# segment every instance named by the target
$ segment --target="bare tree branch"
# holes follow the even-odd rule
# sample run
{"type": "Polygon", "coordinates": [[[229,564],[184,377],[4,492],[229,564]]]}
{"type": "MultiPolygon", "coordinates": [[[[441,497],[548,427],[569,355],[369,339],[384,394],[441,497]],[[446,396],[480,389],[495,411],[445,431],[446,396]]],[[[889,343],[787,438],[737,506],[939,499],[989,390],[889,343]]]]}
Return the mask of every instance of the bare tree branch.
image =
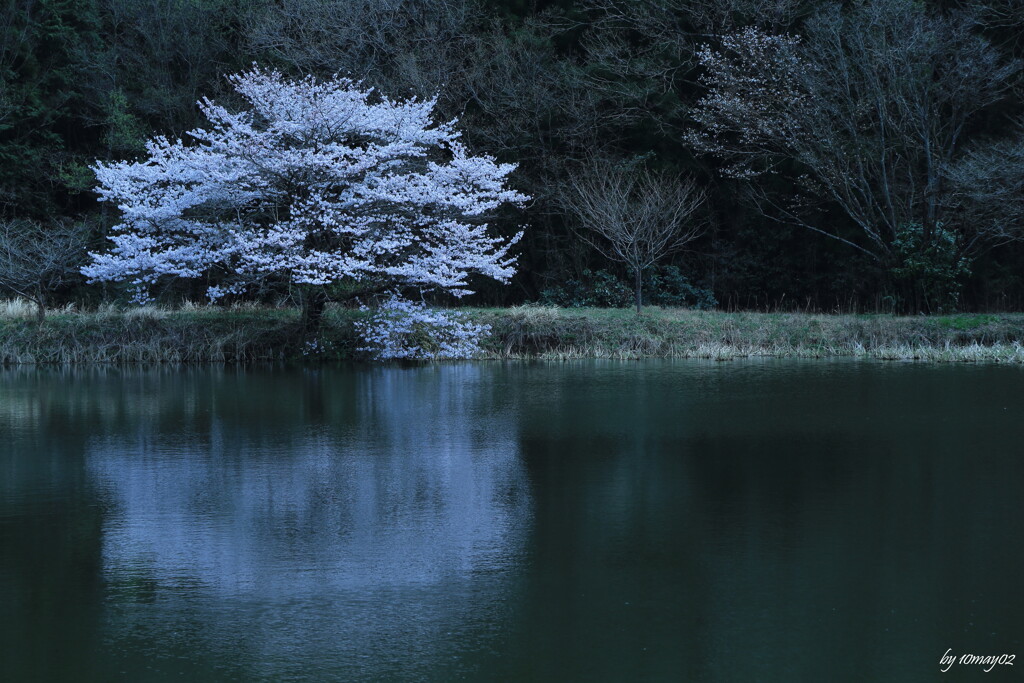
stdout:
{"type": "Polygon", "coordinates": [[[701,234],[704,225],[694,220],[694,216],[705,200],[705,194],[691,178],[656,174],[647,170],[617,166],[607,160],[594,160],[585,170],[570,179],[560,198],[561,207],[582,227],[581,238],[608,258],[624,263],[634,273],[636,306],[639,314],[642,304],[642,271],[661,258],[681,248],[701,234]]]}
{"type": "MultiPolygon", "coordinates": [[[[864,236],[856,245],[884,261],[893,258],[892,243],[902,229],[915,224],[923,226],[925,246],[939,225],[958,230],[964,248],[999,237],[999,233],[972,235],[991,228],[992,223],[972,223],[957,214],[951,196],[957,176],[944,173],[962,154],[965,128],[986,108],[1006,98],[1022,70],[1019,62],[1005,59],[987,41],[972,31],[976,23],[970,14],[930,12],[911,0],[878,0],[845,8],[829,3],[807,20],[804,37],[771,34],[752,27],[723,36],[719,50],[708,46],[700,52],[708,91],[692,114],[699,127],[686,136],[696,149],[726,161],[726,174],[746,181],[784,169],[806,197],[840,209],[864,236]]],[[[817,231],[853,245],[855,241],[816,226],[817,231]]],[[[790,206],[783,212],[794,217],[799,207],[790,206]]]]}
{"type": "Polygon", "coordinates": [[[37,304],[37,321],[44,320],[47,296],[54,290],[78,276],[78,268],[85,261],[88,232],[85,226],[67,221],[60,221],[44,226],[38,222],[21,219],[0,220],[0,287],[37,304]]]}

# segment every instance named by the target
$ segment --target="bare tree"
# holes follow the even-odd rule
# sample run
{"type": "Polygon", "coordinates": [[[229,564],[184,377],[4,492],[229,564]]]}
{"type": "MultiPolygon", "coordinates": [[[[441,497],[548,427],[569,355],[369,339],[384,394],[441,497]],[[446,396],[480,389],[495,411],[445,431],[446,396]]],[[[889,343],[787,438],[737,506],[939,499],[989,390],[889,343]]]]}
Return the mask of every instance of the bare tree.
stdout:
{"type": "Polygon", "coordinates": [[[467,60],[473,40],[473,32],[482,20],[479,8],[473,0],[282,0],[272,3],[257,3],[244,15],[242,29],[251,50],[301,72],[327,74],[339,72],[394,93],[433,97],[441,93],[462,92],[457,83],[469,66],[467,60]]]}
{"type": "Polygon", "coordinates": [[[48,295],[56,289],[79,276],[78,269],[85,262],[88,232],[84,225],[61,220],[46,226],[34,221],[21,219],[0,220],[0,287],[33,302],[37,308],[37,321],[41,323],[45,318],[45,310],[48,295]]]}
{"type": "Polygon", "coordinates": [[[1024,121],[1017,123],[1017,137],[992,142],[988,141],[969,150],[954,164],[944,169],[945,179],[953,189],[944,199],[949,210],[955,211],[962,221],[975,226],[975,239],[983,235],[990,244],[999,244],[1020,239],[1024,222],[1024,121]]]}
{"type": "Polygon", "coordinates": [[[938,228],[958,230],[964,250],[996,236],[987,232],[989,225],[958,221],[948,197],[957,190],[944,170],[958,160],[972,124],[985,109],[1007,98],[1020,70],[1020,63],[1004,60],[993,46],[974,31],[976,23],[970,14],[931,12],[914,0],[877,0],[845,8],[829,3],[806,21],[804,37],[771,34],[753,27],[725,35],[719,48],[706,47],[700,54],[708,90],[692,114],[699,127],[686,138],[698,150],[725,160],[727,175],[750,181],[765,173],[785,174],[800,189],[792,201],[781,201],[754,181],[749,186],[767,216],[797,223],[845,243],[895,268],[893,243],[908,226],[922,226],[925,249],[938,228]],[[819,225],[800,209],[823,204],[838,207],[860,231],[860,236],[842,230],[842,224],[819,225]]]}
{"type": "Polygon", "coordinates": [[[637,312],[642,312],[642,272],[665,256],[681,248],[701,234],[703,226],[693,218],[705,199],[705,194],[691,178],[657,174],[645,169],[616,166],[606,160],[591,163],[588,170],[571,178],[561,198],[562,207],[582,228],[581,237],[608,258],[626,264],[635,277],[635,301],[637,312]]]}
{"type": "Polygon", "coordinates": [[[703,31],[718,32],[748,25],[753,25],[776,29],[790,26],[803,14],[807,14],[807,8],[814,5],[814,0],[674,0],[679,12],[684,16],[697,28],[703,31]]]}
{"type": "Polygon", "coordinates": [[[981,20],[989,27],[1019,29],[1024,23],[1024,4],[1019,0],[986,0],[977,6],[981,20]]]}

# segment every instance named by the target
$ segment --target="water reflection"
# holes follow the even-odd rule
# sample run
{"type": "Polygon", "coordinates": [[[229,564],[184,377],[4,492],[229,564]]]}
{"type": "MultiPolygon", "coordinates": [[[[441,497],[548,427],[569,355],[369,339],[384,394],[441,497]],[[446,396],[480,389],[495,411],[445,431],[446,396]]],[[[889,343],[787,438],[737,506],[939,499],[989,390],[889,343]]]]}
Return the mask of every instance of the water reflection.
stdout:
{"type": "MultiPolygon", "coordinates": [[[[1019,392],[1020,371],[1015,368],[775,363],[726,366],[678,365],[548,368],[524,404],[522,452],[536,486],[535,562],[547,569],[528,585],[524,601],[533,630],[516,640],[510,678],[556,680],[804,681],[935,681],[939,656],[956,641],[961,652],[1017,652],[1024,644],[1018,616],[1024,605],[1015,577],[1024,570],[1024,553],[1005,540],[1024,535],[1024,462],[1017,455],[1024,436],[1024,401],[1019,392]]],[[[975,680],[978,671],[958,671],[951,680],[975,680]]]]}
{"type": "Polygon", "coordinates": [[[108,507],[102,540],[103,574],[122,613],[110,631],[111,642],[127,642],[142,629],[159,642],[181,626],[175,622],[191,612],[226,611],[243,620],[233,629],[214,617],[212,633],[261,654],[255,675],[278,678],[310,656],[333,664],[333,675],[356,675],[367,665],[379,677],[382,648],[391,655],[383,659],[400,666],[395,646],[421,651],[419,658],[406,658],[411,670],[389,673],[417,676],[437,665],[444,671],[458,652],[458,640],[440,634],[463,631],[467,639],[485,645],[487,631],[504,622],[529,525],[530,493],[516,444],[517,412],[481,381],[479,365],[455,365],[426,369],[386,368],[359,373],[306,372],[300,391],[282,395],[272,373],[262,378],[224,375],[210,394],[158,385],[159,395],[106,408],[107,415],[123,416],[132,427],[96,437],[86,445],[86,469],[108,507]],[[152,615],[153,606],[168,613],[166,625],[152,615]],[[264,419],[253,423],[254,407],[264,419]],[[133,600],[148,607],[132,610],[133,600]]]}
{"type": "MultiPolygon", "coordinates": [[[[1020,578],[1024,555],[1014,540],[1024,534],[1023,400],[1018,368],[778,363],[685,363],[494,364],[309,370],[196,368],[12,371],[0,378],[0,605],[0,680],[517,680],[560,681],[934,680],[944,651],[1022,654],[1020,578]]],[[[954,671],[946,678],[970,681],[970,671],[954,671]]]]}

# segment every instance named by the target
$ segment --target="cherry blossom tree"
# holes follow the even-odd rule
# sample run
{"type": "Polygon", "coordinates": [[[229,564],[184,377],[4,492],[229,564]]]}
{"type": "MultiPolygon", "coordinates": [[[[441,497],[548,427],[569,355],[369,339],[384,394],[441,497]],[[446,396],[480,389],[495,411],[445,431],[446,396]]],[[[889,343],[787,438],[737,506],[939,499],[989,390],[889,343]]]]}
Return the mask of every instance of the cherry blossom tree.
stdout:
{"type": "Polygon", "coordinates": [[[471,292],[469,278],[476,273],[506,283],[515,270],[509,250],[522,233],[508,238],[489,235],[485,216],[504,204],[521,205],[528,197],[505,186],[514,164],[497,164],[492,157],[471,155],[462,143],[454,121],[436,122],[433,113],[435,100],[392,100],[345,77],[292,79],[256,66],[228,79],[249,107],[236,113],[205,98],[198,103],[211,125],[189,132],[190,142],[157,137],[149,142],[144,160],[95,164],[101,199],[118,205],[122,222],[114,227],[109,252],[92,254],[92,263],[82,270],[93,281],[127,281],[135,287],[137,301],[146,301],[150,286],[168,277],[207,279],[210,300],[268,283],[297,284],[302,291],[306,324],[317,326],[331,284],[346,282],[371,292],[398,287],[444,291],[459,297],[471,292]]]}

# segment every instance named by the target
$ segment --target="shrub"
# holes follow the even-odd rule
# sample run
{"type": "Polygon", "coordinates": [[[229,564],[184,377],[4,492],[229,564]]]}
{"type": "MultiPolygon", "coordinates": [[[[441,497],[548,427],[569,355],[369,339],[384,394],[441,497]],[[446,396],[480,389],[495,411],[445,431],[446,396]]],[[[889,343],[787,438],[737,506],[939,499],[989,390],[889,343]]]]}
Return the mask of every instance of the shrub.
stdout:
{"type": "MultiPolygon", "coordinates": [[[[562,285],[542,290],[540,304],[572,308],[588,307],[609,308],[624,308],[632,305],[634,293],[631,285],[605,270],[583,270],[581,279],[569,279],[562,285]]],[[[646,269],[643,285],[646,304],[675,307],[684,307],[706,310],[715,308],[718,303],[710,290],[694,286],[682,273],[678,267],[672,265],[646,269]]]]}
{"type": "Polygon", "coordinates": [[[717,302],[711,290],[694,286],[677,266],[668,265],[651,270],[645,285],[645,291],[650,292],[649,304],[665,306],[694,308],[700,310],[709,310],[717,307],[717,302]]]}
{"type": "MultiPolygon", "coordinates": [[[[893,250],[898,263],[891,271],[896,281],[901,284],[912,298],[918,300],[925,310],[935,313],[955,312],[959,306],[963,279],[971,273],[968,259],[960,255],[956,233],[943,227],[940,222],[935,225],[930,240],[926,240],[923,228],[919,223],[911,223],[900,228],[893,242],[893,250]]],[[[912,301],[896,301],[905,307],[912,301]]]]}
{"type": "Polygon", "coordinates": [[[585,268],[580,279],[570,278],[563,285],[544,289],[541,294],[540,303],[544,304],[570,308],[590,307],[615,308],[631,306],[633,294],[631,288],[606,270],[591,271],[585,268]]]}
{"type": "Polygon", "coordinates": [[[377,360],[404,359],[422,359],[426,360],[471,358],[481,353],[480,340],[490,332],[490,326],[470,322],[461,314],[449,311],[431,310],[425,304],[407,301],[395,296],[378,308],[368,320],[354,323],[365,344],[357,350],[370,353],[377,360]]]}

